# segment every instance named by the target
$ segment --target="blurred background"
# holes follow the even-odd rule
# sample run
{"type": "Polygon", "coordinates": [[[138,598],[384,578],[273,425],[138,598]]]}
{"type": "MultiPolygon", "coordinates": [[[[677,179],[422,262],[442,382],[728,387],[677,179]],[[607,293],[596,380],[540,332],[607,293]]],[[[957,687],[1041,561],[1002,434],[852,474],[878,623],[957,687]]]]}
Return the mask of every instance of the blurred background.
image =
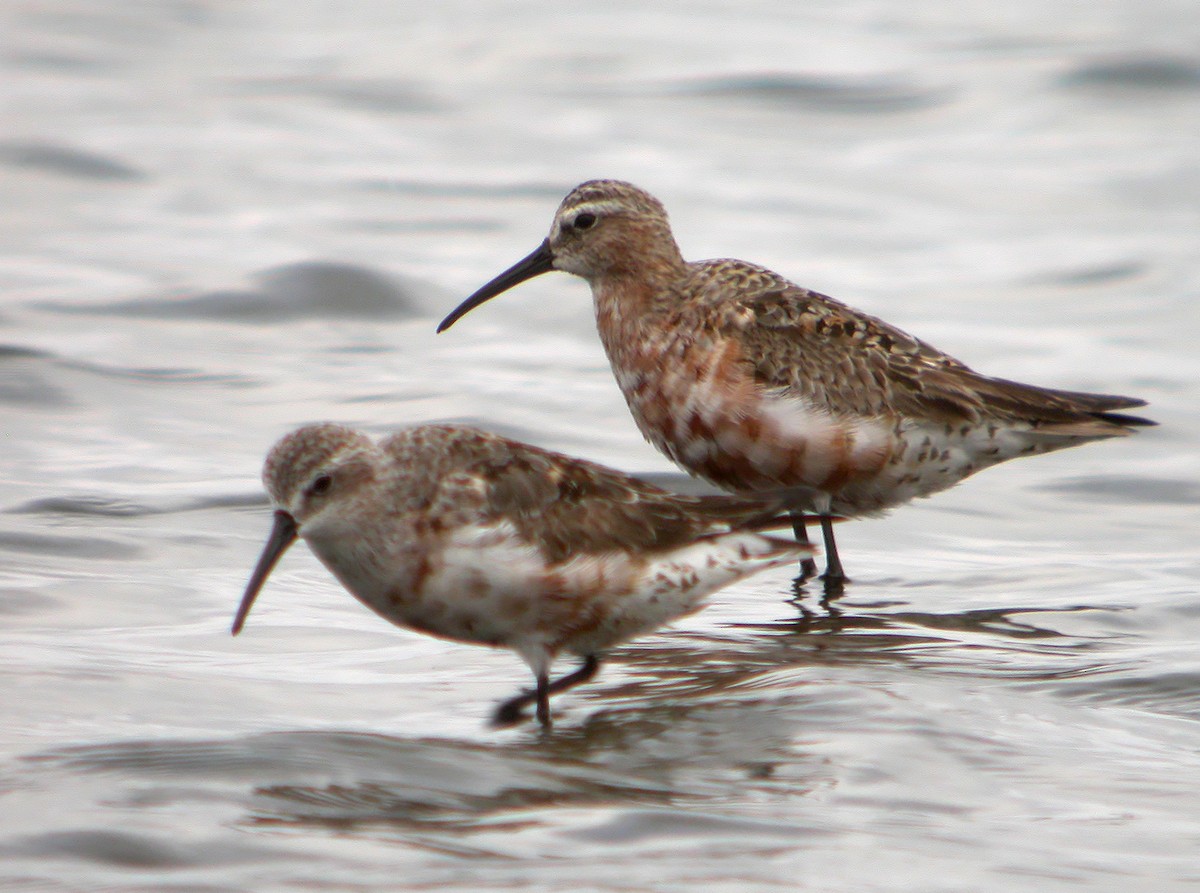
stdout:
{"type": "Polygon", "coordinates": [[[1193,1],[980,3],[756,2],[679,5],[464,2],[9,2],[0,7],[0,681],[0,890],[566,890],[1190,890],[1200,881],[1199,749],[1200,319],[1200,9],[1193,1]],[[533,280],[435,337],[435,323],[473,289],[537,246],[565,192],[592,177],[628,178],[664,201],[686,258],[745,257],[901,326],[987,373],[1048,386],[1143,396],[1161,426],[1127,439],[1005,465],[887,518],[844,525],[838,537],[853,584],[835,603],[775,572],[721,592],[706,612],[617,651],[597,682],[562,699],[555,734],[486,729],[491,706],[527,681],[519,660],[391,629],[347,596],[302,547],[287,555],[238,640],[227,627],[270,520],[257,475],[270,443],[300,422],[331,418],[380,433],[431,420],[469,422],[683,487],[688,481],[639,438],[596,340],[587,285],[562,273],[533,280]]]}

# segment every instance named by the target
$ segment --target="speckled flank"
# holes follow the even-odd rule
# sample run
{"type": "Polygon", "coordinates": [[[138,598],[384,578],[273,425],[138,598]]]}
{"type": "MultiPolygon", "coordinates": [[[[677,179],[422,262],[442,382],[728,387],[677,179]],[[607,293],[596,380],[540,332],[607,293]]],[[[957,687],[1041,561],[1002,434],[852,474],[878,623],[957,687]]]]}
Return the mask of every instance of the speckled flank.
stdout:
{"type": "Polygon", "coordinates": [[[556,213],[548,239],[538,253],[479,290],[443,322],[444,329],[465,312],[528,277],[556,268],[586,278],[592,287],[598,329],[619,386],[643,435],[686,470],[732,492],[786,492],[792,509],[854,516],[875,513],[951,486],[979,470],[1007,460],[1130,433],[1134,426],[1152,423],[1116,411],[1145,404],[1140,399],[1049,390],[980,375],[952,357],[882,321],[796,285],[769,270],[734,258],[687,263],[677,247],[663,205],[643,190],[618,180],[587,181],[567,195],[556,213]]]}
{"type": "MultiPolygon", "coordinates": [[[[290,521],[315,554],[356,598],[394,624],[453,640],[514,649],[539,674],[562,652],[588,657],[700,608],[704,597],[717,588],[756,571],[792,562],[811,551],[788,541],[745,530],[779,517],[783,506],[773,499],[675,495],[607,468],[462,426],[426,426],[396,434],[377,444],[361,432],[326,423],[302,428],[282,438],[265,461],[264,482],[279,515],[290,521]]],[[[248,611],[270,568],[248,586],[240,616],[248,611]]]]}

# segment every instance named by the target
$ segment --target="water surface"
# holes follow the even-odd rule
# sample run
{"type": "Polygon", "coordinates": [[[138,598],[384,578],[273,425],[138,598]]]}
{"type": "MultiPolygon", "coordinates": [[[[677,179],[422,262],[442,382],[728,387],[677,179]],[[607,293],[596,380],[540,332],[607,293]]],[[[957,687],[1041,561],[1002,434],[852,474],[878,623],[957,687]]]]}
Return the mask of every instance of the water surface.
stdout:
{"type": "Polygon", "coordinates": [[[653,10],[641,5],[310,3],[7,6],[0,13],[5,134],[0,139],[0,396],[5,485],[0,520],[0,889],[33,890],[1191,890],[1200,882],[1200,566],[1200,369],[1198,308],[1200,15],[1193,3],[993,5],[749,4],[653,10]],[[835,602],[774,572],[723,591],[707,611],[614,652],[598,681],[562,699],[554,734],[486,728],[491,706],[528,681],[516,658],[393,630],[346,597],[302,547],[289,552],[236,641],[227,627],[270,520],[257,473],[268,445],[298,423],[330,418],[380,432],[429,420],[461,420],[686,486],[632,425],[595,337],[586,286],[564,275],[539,277],[435,338],[434,324],[467,293],[537,245],[568,188],[595,175],[632,179],[664,199],[687,257],[744,256],[893,321],[987,372],[1057,387],[1143,395],[1162,426],[1127,439],[1007,465],[887,518],[844,525],[840,537],[853,586],[835,602]]]}

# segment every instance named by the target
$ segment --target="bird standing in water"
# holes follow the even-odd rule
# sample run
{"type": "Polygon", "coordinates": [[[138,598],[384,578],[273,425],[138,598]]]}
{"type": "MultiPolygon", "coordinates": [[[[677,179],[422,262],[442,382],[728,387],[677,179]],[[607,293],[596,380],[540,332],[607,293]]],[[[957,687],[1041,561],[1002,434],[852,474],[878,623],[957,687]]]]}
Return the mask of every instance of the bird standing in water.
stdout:
{"type": "MultiPolygon", "coordinates": [[[[736,259],[684,261],[661,203],[645,191],[623,181],[594,179],[568,193],[554,217],[548,238],[532,253],[475,292],[443,320],[439,333],[482,303],[532,277],[557,269],[578,275],[591,285],[599,333],[619,386],[642,433],[656,447],[689,472],[733,493],[778,493],[792,509],[797,540],[806,541],[804,513],[823,515],[827,586],[839,587],[845,579],[829,516],[868,516],[947,488],[982,469],[1004,461],[1127,434],[1151,421],[1118,411],[1146,404],[1137,398],[1053,390],[982,375],[930,345],[878,319],[795,284],[766,268],[736,259]]],[[[816,572],[810,557],[801,564],[805,576],[816,572]]]]}
{"type": "Polygon", "coordinates": [[[274,507],[274,527],[244,593],[231,630],[236,636],[276,562],[299,536],[356,599],[393,624],[460,642],[510,648],[526,661],[535,675],[536,688],[504,702],[494,716],[498,725],[514,724],[531,703],[542,726],[550,726],[549,697],[593,678],[605,650],[699,609],[710,592],[758,571],[792,563],[812,548],[758,532],[788,523],[781,504],[774,500],[673,494],[608,468],[467,427],[431,425],[397,433],[378,443],[359,431],[331,423],[303,427],[283,437],[270,451],[262,475],[274,507]],[[551,682],[550,665],[563,651],[583,658],[579,669],[551,682]]]}

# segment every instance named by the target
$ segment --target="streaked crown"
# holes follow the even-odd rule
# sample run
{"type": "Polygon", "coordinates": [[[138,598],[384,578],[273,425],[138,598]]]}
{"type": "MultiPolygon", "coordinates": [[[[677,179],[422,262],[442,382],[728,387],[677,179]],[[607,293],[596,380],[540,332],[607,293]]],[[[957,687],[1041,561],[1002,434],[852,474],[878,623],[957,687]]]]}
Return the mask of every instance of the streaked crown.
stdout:
{"type": "Polygon", "coordinates": [[[310,491],[321,476],[331,474],[335,466],[342,466],[354,456],[364,456],[376,450],[373,443],[365,434],[344,426],[330,423],[323,423],[302,427],[286,435],[272,448],[264,464],[263,483],[276,506],[295,512],[304,494],[310,491]]]}
{"type": "Polygon", "coordinates": [[[665,220],[668,214],[661,202],[647,192],[628,182],[608,179],[589,180],[577,186],[563,199],[556,214],[558,218],[571,217],[583,212],[611,215],[624,214],[628,216],[642,215],[657,216],[665,220]]]}
{"type": "Polygon", "coordinates": [[[666,209],[654,196],[628,182],[616,180],[592,180],[580,184],[565,197],[555,215],[549,237],[555,268],[590,278],[633,263],[635,256],[643,265],[655,255],[670,263],[683,263],[671,232],[666,209]]]}

